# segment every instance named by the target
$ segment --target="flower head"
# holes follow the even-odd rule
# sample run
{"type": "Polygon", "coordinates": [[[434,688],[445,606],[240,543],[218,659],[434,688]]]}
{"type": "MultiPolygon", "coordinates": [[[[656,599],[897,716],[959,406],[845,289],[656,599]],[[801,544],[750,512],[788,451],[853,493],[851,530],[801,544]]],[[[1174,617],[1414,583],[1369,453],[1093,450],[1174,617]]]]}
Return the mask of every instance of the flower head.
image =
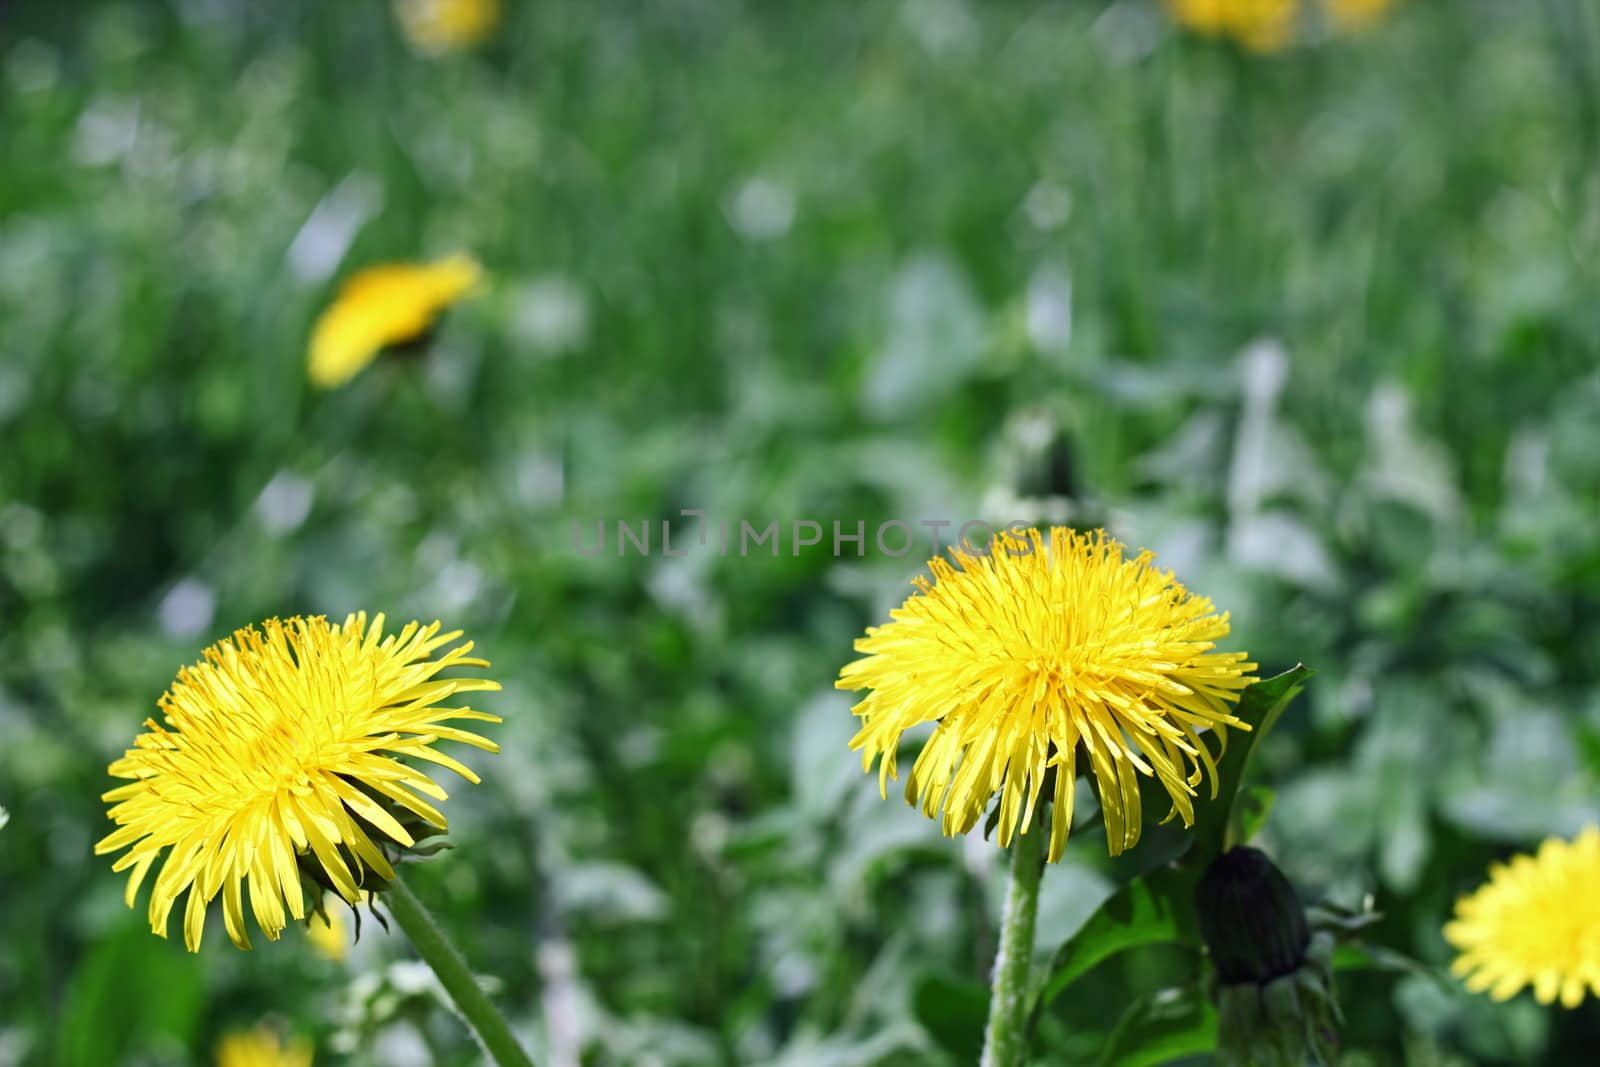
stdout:
{"type": "Polygon", "coordinates": [[[183,669],[159,703],[164,721],[145,720],[147,730],[108,772],[129,782],[102,795],[118,828],[94,846],[97,855],[128,849],[112,869],[132,869],[125,896],[130,908],[151,866],[163,859],[150,896],[151,929],[163,936],[178,895],[188,891],[183,923],[186,946],[197,951],[209,903],[221,892],[226,929],[234,944],[248,949],[242,898],[246,879],[254,918],[269,939],[277,939],[289,917],[305,918],[307,894],[330,889],[350,903],[395,874],[379,841],[410,848],[419,837],[448,828],[446,820],[423,796],[443,801],[447,793],[402,757],[443,765],[476,784],[473,771],[433,746],[448,739],[496,752],[495,743],[451,724],[455,720],[501,721],[496,715],[440,704],[455,694],[500,688],[485,678],[439,678],[446,668],[489,666],[470,655],[470,641],[445,650],[460,634],[410,622],[397,634],[383,636],[384,617],[360,613],[335,626],[322,617],[297,617],[240,630],[206,650],[203,661],[183,669]]]}
{"type": "Polygon", "coordinates": [[[1394,4],[1393,0],[1294,0],[1166,0],[1166,5],[1174,20],[1191,31],[1202,35],[1231,37],[1245,47],[1257,52],[1277,52],[1294,42],[1303,12],[1314,12],[1327,25],[1337,31],[1357,31],[1371,26],[1394,4]]]}
{"type": "Polygon", "coordinates": [[[903,732],[922,723],[938,723],[910,772],[905,797],[931,817],[942,808],[946,835],[970,831],[998,793],[1000,844],[1029,826],[1041,790],[1053,772],[1054,807],[1049,859],[1059,859],[1070,827],[1079,748],[1086,754],[1099,792],[1112,855],[1136,844],[1142,828],[1139,775],[1158,777],[1186,825],[1192,825],[1195,788],[1208,771],[1216,792],[1215,758],[1199,732],[1208,728],[1224,738],[1227,726],[1250,728],[1229,711],[1256,666],[1242,652],[1214,653],[1215,642],[1229,633],[1228,617],[1154,566],[1150,552],[1125,560],[1122,546],[1100,531],[1085,535],[1056,526],[1046,540],[1038,530],[999,534],[988,551],[952,549],[957,567],[939,558],[929,563],[935,582],[916,579],[917,592],[854,646],[865,657],[843,667],[837,687],[873,691],[853,709],[863,722],[850,747],[862,751],[866,770],[879,758],[880,792],[896,773],[896,753],[903,732]]]}
{"type": "Polygon", "coordinates": [[[1337,29],[1351,31],[1365,29],[1376,22],[1393,6],[1394,0],[1321,0],[1327,18],[1337,29]]]}
{"type": "Polygon", "coordinates": [[[285,1044],[274,1030],[266,1026],[260,1026],[250,1031],[238,1031],[226,1034],[218,1045],[216,1057],[217,1067],[311,1067],[313,1051],[305,1041],[295,1040],[285,1044]]]}
{"type": "Polygon", "coordinates": [[[425,55],[434,55],[472,47],[487,38],[499,24],[501,16],[499,0],[395,0],[395,10],[405,35],[417,51],[425,55]]]}
{"type": "Polygon", "coordinates": [[[1167,0],[1167,6],[1178,23],[1197,33],[1213,36],[1229,36],[1251,50],[1267,52],[1280,50],[1290,43],[1294,35],[1298,0],[1167,0]]]}
{"type": "Polygon", "coordinates": [[[481,281],[482,269],[470,256],[458,255],[427,264],[398,263],[373,266],[357,273],[345,282],[333,304],[319,317],[312,331],[308,371],[314,385],[331,389],[351,379],[388,346],[413,341],[425,335],[445,309],[469,295],[481,281]]]}
{"type": "Polygon", "coordinates": [[[1505,864],[1491,865],[1488,883],[1456,902],[1455,919],[1444,927],[1445,938],[1461,953],[1451,967],[1471,992],[1487,992],[1494,1000],[1507,1000],[1531,984],[1537,1001],[1547,1005],[1559,998],[1564,1007],[1578,1007],[1587,991],[1600,996],[1600,828],[1590,827],[1570,842],[1555,838],[1544,840],[1536,855],[1517,855],[1505,864]]]}

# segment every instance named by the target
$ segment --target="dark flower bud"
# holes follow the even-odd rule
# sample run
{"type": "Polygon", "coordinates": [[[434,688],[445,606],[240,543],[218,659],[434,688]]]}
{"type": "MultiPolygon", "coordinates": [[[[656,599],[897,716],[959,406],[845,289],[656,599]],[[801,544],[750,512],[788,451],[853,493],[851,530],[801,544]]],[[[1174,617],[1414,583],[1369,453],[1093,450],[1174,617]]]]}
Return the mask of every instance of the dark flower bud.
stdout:
{"type": "Polygon", "coordinates": [[[1197,885],[1195,895],[1199,927],[1221,984],[1251,983],[1264,984],[1298,969],[1304,962],[1311,936],[1301,901],[1290,882],[1260,850],[1241,846],[1229,850],[1211,863],[1197,885]]]}
{"type": "Polygon", "coordinates": [[[1333,935],[1325,930],[1312,935],[1304,908],[1293,886],[1261,851],[1238,846],[1213,861],[1197,884],[1195,898],[1200,932],[1210,952],[1214,974],[1208,986],[1218,1011],[1217,1067],[1305,1067],[1335,1062],[1340,1016],[1332,975],[1333,935]]]}

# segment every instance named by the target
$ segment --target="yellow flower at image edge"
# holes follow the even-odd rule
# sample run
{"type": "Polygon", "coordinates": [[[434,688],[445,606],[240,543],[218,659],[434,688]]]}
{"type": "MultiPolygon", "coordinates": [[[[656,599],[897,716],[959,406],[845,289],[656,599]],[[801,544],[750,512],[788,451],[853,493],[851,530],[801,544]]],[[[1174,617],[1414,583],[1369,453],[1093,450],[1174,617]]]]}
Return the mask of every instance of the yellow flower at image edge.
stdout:
{"type": "Polygon", "coordinates": [[[218,1045],[216,1059],[217,1067],[309,1067],[312,1063],[312,1049],[304,1041],[296,1040],[285,1045],[272,1028],[263,1026],[250,1031],[235,1032],[225,1035],[218,1045]]]}
{"type": "Polygon", "coordinates": [[[1344,30],[1358,30],[1366,28],[1378,21],[1394,4],[1394,0],[1322,0],[1322,5],[1329,20],[1337,27],[1344,30]]]}
{"type": "Polygon", "coordinates": [[[480,282],[483,272],[475,260],[461,254],[426,264],[385,264],[364,269],[346,281],[332,305],[319,317],[313,329],[309,351],[309,378],[319,387],[332,388],[345,383],[367,366],[385,347],[414,340],[427,333],[444,310],[471,294],[480,282]]]}
{"type": "Polygon", "coordinates": [[[425,54],[438,54],[468,48],[485,40],[499,24],[501,13],[499,0],[395,0],[395,11],[405,35],[416,50],[425,54]]]}
{"type": "Polygon", "coordinates": [[[1150,552],[1125,560],[1122,546],[1100,531],[1085,535],[1057,526],[1046,541],[1038,530],[999,535],[987,553],[952,549],[958,567],[938,558],[928,564],[936,581],[915,580],[918,591],[854,646],[865,657],[843,667],[837,687],[873,691],[853,709],[863,722],[850,747],[862,751],[866,770],[879,759],[880,792],[896,776],[896,751],[904,732],[922,723],[938,723],[912,767],[905,797],[930,817],[943,808],[943,830],[951,836],[969,831],[999,793],[998,837],[1002,847],[1030,824],[1048,770],[1055,769],[1049,859],[1059,859],[1071,825],[1076,763],[1081,747],[1098,786],[1111,855],[1136,844],[1143,828],[1138,776],[1156,776],[1172,799],[1174,813],[1192,826],[1195,789],[1207,772],[1216,791],[1216,761],[1200,731],[1209,729],[1225,740],[1227,726],[1250,728],[1230,712],[1255,668],[1243,652],[1213,652],[1216,641],[1229,633],[1228,617],[1154,566],[1150,552]]]}
{"type": "Polygon", "coordinates": [[[1357,31],[1371,27],[1394,5],[1394,0],[1164,0],[1174,20],[1189,30],[1203,35],[1232,37],[1247,48],[1260,52],[1277,52],[1294,42],[1302,12],[1314,12],[1335,29],[1341,31],[1357,31]]]}
{"type": "Polygon", "coordinates": [[[1166,0],[1167,6],[1176,22],[1200,34],[1230,36],[1252,50],[1266,52],[1279,50],[1288,45],[1294,36],[1298,0],[1166,0]]]}
{"type": "Polygon", "coordinates": [[[440,678],[449,668],[488,667],[487,661],[470,657],[471,642],[450,646],[461,634],[411,622],[396,634],[383,635],[384,617],[360,613],[335,626],[322,617],[297,617],[240,630],[206,650],[203,662],[183,669],[159,703],[164,722],[146,719],[146,731],[108,771],[129,782],[102,795],[118,828],[94,846],[98,855],[127,849],[112,869],[131,870],[125,897],[130,908],[154,864],[165,855],[151,892],[148,915],[153,931],[165,937],[170,912],[185,891],[184,937],[190,952],[198,949],[209,904],[220,892],[226,929],[235,945],[250,948],[244,924],[244,884],[255,920],[270,940],[278,937],[288,920],[306,917],[306,894],[332,890],[348,903],[395,874],[379,841],[410,848],[426,827],[448,829],[444,816],[422,797],[445,800],[445,790],[400,757],[438,764],[476,783],[472,770],[433,747],[437,741],[454,741],[497,752],[495,743],[450,723],[457,720],[502,721],[493,714],[439,703],[459,693],[500,689],[487,678],[440,678]]]}
{"type": "Polygon", "coordinates": [[[1444,927],[1445,938],[1461,953],[1451,967],[1472,992],[1487,992],[1494,1000],[1507,1000],[1531,984],[1536,1000],[1547,1005],[1559,999],[1566,1008],[1578,1007],[1587,992],[1600,996],[1600,829],[1589,827],[1572,842],[1554,838],[1544,841],[1535,855],[1517,855],[1507,863],[1491,865],[1487,884],[1456,902],[1455,919],[1444,927]]]}

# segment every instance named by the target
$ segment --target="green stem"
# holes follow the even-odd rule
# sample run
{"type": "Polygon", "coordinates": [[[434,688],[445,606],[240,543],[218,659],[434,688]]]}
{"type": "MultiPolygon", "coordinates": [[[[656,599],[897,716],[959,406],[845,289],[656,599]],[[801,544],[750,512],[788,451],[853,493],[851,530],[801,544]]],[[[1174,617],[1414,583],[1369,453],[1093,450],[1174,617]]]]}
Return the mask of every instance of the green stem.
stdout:
{"type": "Polygon", "coordinates": [[[993,973],[991,998],[981,1067],[1023,1067],[1028,1051],[1029,984],[1041,879],[1043,871],[1043,851],[1048,828],[1037,826],[1015,838],[1011,846],[1012,861],[998,950],[993,973]]]}
{"type": "Polygon", "coordinates": [[[517,1042],[504,1017],[483,992],[461,956],[439,928],[428,911],[403,880],[397,877],[389,882],[383,898],[395,918],[421,956],[429,965],[494,1062],[501,1067],[533,1067],[532,1061],[517,1042]]]}

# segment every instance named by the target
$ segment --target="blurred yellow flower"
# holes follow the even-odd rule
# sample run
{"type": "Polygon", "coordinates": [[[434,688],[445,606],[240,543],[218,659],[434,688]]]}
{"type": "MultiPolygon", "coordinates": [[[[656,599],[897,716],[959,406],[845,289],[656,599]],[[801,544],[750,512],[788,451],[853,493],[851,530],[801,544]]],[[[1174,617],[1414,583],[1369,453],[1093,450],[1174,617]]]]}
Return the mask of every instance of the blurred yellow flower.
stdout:
{"type": "Polygon", "coordinates": [[[1229,36],[1252,50],[1267,52],[1279,50],[1291,43],[1295,28],[1298,0],[1166,0],[1175,21],[1195,32],[1215,36],[1229,36]]]}
{"type": "Polygon", "coordinates": [[[1600,829],[1590,827],[1570,843],[1554,837],[1543,842],[1536,855],[1517,855],[1505,864],[1491,865],[1487,884],[1456,902],[1455,919],[1444,927],[1445,937],[1460,953],[1451,967],[1471,992],[1487,992],[1496,1001],[1508,1000],[1530,984],[1539,1003],[1550,1004],[1558,998],[1565,1008],[1578,1007],[1587,992],[1600,996],[1600,829]]]}
{"type": "Polygon", "coordinates": [[[1376,22],[1393,6],[1394,0],[1321,0],[1329,21],[1336,27],[1343,30],[1358,30],[1366,28],[1376,22]]]}
{"type": "MultiPolygon", "coordinates": [[[[1194,32],[1211,36],[1228,36],[1254,51],[1269,52],[1281,50],[1293,42],[1302,8],[1302,0],[1165,0],[1175,21],[1194,32]]],[[[1338,30],[1351,31],[1366,28],[1375,22],[1393,6],[1394,0],[1317,0],[1328,23],[1338,30]]]]}
{"type": "Polygon", "coordinates": [[[216,1057],[217,1067],[309,1067],[312,1063],[312,1050],[309,1044],[298,1039],[285,1044],[272,1028],[262,1025],[250,1031],[237,1031],[225,1035],[218,1045],[216,1057]]]}
{"type": "Polygon", "coordinates": [[[349,903],[395,876],[390,861],[370,833],[407,849],[429,828],[447,829],[445,817],[417,794],[443,801],[447,794],[427,776],[396,756],[443,765],[476,784],[473,771],[432,746],[445,739],[496,752],[494,742],[446,723],[456,720],[502,721],[481,711],[439,705],[454,694],[497,690],[499,684],[483,678],[438,678],[448,668],[488,667],[467,641],[434,656],[461,635],[412,622],[395,635],[383,636],[384,617],[359,613],[334,626],[323,617],[297,617],[244,628],[206,650],[203,662],[184,668],[160,702],[164,723],[146,719],[146,731],[108,773],[130,782],[102,794],[117,829],[95,845],[96,855],[127,849],[112,869],[132,869],[124,898],[130,907],[153,864],[166,853],[148,905],[151,928],[163,937],[178,895],[187,891],[183,933],[189,951],[198,951],[209,903],[221,892],[226,930],[236,946],[250,948],[244,924],[243,885],[248,877],[254,919],[270,939],[278,938],[289,916],[305,918],[307,894],[332,890],[349,903]]]}
{"type": "Polygon", "coordinates": [[[349,940],[347,923],[337,897],[330,895],[325,900],[322,909],[313,913],[307,921],[307,938],[318,954],[336,963],[344,960],[348,952],[349,940]]]}
{"type": "Polygon", "coordinates": [[[316,320],[309,349],[309,377],[315,385],[328,389],[346,383],[375,358],[384,347],[418,339],[429,330],[444,310],[472,293],[481,280],[482,270],[476,261],[462,254],[426,264],[385,264],[364,269],[346,281],[332,305],[316,320]]]}
{"type": "Polygon", "coordinates": [[[948,836],[968,832],[999,794],[998,838],[1002,847],[1029,825],[1048,770],[1055,770],[1049,859],[1059,859],[1071,825],[1078,750],[1083,746],[1098,787],[1111,855],[1136,844],[1143,829],[1138,775],[1157,777],[1186,825],[1193,825],[1193,796],[1206,771],[1216,792],[1215,759],[1200,731],[1209,728],[1225,739],[1227,726],[1250,728],[1230,712],[1255,667],[1243,652],[1213,653],[1216,641],[1229,633],[1229,619],[1154,565],[1149,551],[1125,560],[1122,546],[1100,530],[1086,535],[1056,526],[1046,542],[1038,530],[999,534],[990,550],[952,549],[958,567],[938,558],[929,563],[935,582],[916,579],[917,592],[854,645],[865,656],[842,668],[838,688],[873,691],[853,709],[863,722],[850,747],[862,751],[865,770],[879,759],[880,793],[896,772],[896,752],[904,732],[922,723],[938,723],[912,767],[905,798],[930,817],[943,808],[943,830],[948,836]]]}
{"type": "Polygon", "coordinates": [[[413,47],[425,54],[436,54],[468,48],[486,39],[498,27],[501,17],[500,0],[395,0],[395,10],[403,30],[413,47]]]}

